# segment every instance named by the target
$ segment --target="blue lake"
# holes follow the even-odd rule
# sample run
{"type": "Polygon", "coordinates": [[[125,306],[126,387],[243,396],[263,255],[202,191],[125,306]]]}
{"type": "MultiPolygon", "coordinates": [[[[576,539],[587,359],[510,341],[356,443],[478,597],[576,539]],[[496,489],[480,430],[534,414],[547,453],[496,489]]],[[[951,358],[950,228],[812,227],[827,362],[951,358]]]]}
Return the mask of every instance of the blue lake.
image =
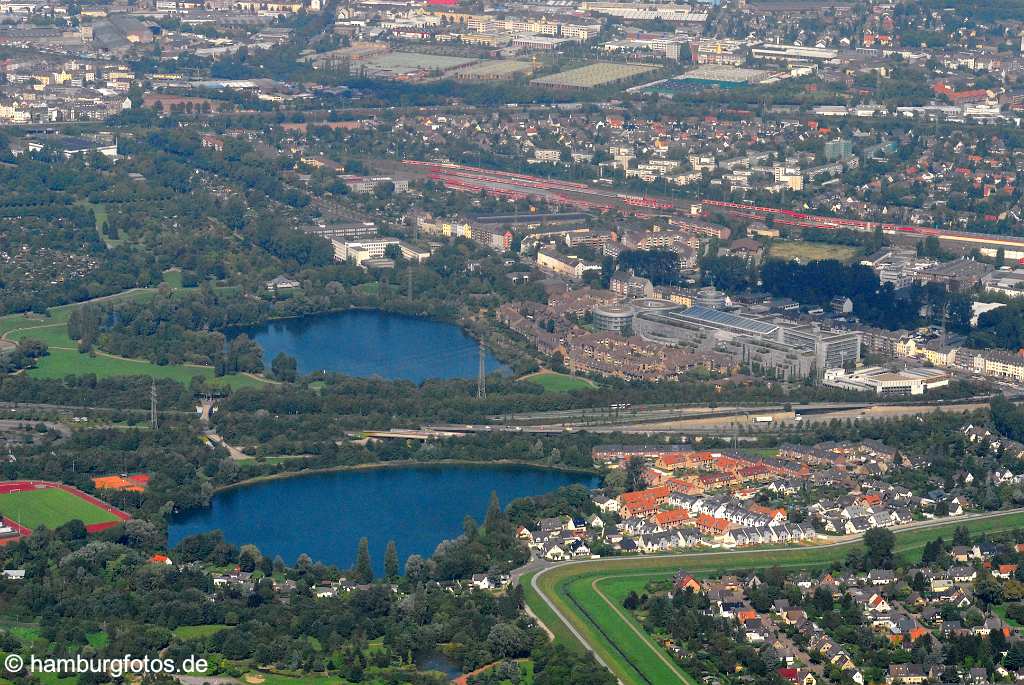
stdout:
{"type": "MultiPolygon", "coordinates": [[[[322,370],[333,371],[353,376],[408,380],[418,383],[428,379],[476,378],[478,370],[478,343],[456,325],[418,317],[373,310],[349,310],[342,312],[314,315],[271,322],[262,326],[233,329],[232,336],[245,332],[262,347],[267,368],[278,353],[283,352],[296,358],[299,372],[305,374],[322,370]]],[[[489,353],[484,357],[487,373],[509,370],[489,353]]]]}
{"type": "Polygon", "coordinates": [[[237,545],[252,543],[268,556],[280,555],[290,565],[304,552],[314,560],[347,568],[354,563],[359,538],[368,537],[375,570],[382,572],[385,547],[389,539],[395,540],[402,567],[410,554],[431,555],[440,541],[461,535],[463,518],[469,514],[481,523],[488,505],[491,491],[497,492],[503,507],[513,498],[547,493],[567,484],[579,483],[591,489],[599,484],[596,476],[511,465],[442,465],[434,466],[407,466],[315,474],[269,481],[230,490],[215,495],[209,508],[187,512],[172,519],[169,528],[169,542],[172,547],[189,535],[220,529],[228,541],[237,545]]]}

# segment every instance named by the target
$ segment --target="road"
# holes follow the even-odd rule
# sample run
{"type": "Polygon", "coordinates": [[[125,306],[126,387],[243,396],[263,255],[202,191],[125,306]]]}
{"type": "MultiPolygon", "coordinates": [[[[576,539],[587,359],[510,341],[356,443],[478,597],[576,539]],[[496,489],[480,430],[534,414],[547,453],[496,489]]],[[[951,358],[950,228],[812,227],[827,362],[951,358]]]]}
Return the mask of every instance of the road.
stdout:
{"type": "Polygon", "coordinates": [[[33,420],[0,419],[0,432],[4,432],[19,431],[27,429],[34,429],[37,425],[42,424],[60,434],[63,438],[67,438],[71,436],[71,431],[70,427],[63,423],[56,422],[45,420],[41,421],[33,420]]]}
{"type": "MultiPolygon", "coordinates": [[[[611,669],[595,648],[580,632],[552,600],[543,591],[538,581],[541,577],[552,569],[568,566],[582,566],[597,563],[633,563],[646,557],[633,555],[626,557],[614,557],[563,562],[548,562],[540,560],[532,560],[512,574],[513,582],[517,583],[521,581],[522,576],[535,570],[537,571],[530,580],[531,587],[578,641],[605,667],[611,669]]],[[[894,533],[947,526],[951,524],[995,518],[1023,512],[1024,507],[999,511],[970,514],[959,517],[920,521],[893,528],[894,533]]],[[[783,553],[788,549],[805,549],[803,548],[782,548],[746,549],[740,550],[722,550],[710,552],[698,552],[661,555],[651,555],[645,558],[676,558],[681,561],[702,557],[736,553],[769,555],[783,553]]],[[[847,546],[856,542],[863,538],[863,534],[858,533],[834,538],[834,541],[816,547],[820,549],[847,546]]],[[[549,627],[545,626],[545,630],[551,632],[549,627]]]]}
{"type": "Polygon", "coordinates": [[[540,424],[510,422],[505,424],[447,424],[422,426],[423,430],[462,434],[485,432],[510,432],[536,434],[554,434],[566,432],[623,433],[652,435],[662,433],[678,433],[733,436],[742,431],[748,439],[757,439],[750,436],[775,432],[784,428],[790,431],[808,430],[813,424],[826,423],[833,420],[867,420],[913,416],[940,411],[953,412],[967,412],[988,408],[988,399],[981,401],[917,404],[898,403],[869,405],[843,403],[830,408],[824,404],[787,410],[782,407],[734,408],[657,410],[640,418],[615,419],[601,416],[594,410],[594,418],[590,420],[540,424]],[[771,422],[759,423],[754,421],[753,416],[767,416],[772,418],[771,422]]]}

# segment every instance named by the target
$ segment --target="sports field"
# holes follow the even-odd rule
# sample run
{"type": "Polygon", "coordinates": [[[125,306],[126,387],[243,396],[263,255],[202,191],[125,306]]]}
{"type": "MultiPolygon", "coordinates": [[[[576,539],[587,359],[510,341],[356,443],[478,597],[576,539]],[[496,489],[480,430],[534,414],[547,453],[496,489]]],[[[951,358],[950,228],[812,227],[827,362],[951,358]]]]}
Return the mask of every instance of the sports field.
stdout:
{"type": "Polygon", "coordinates": [[[31,531],[43,524],[52,529],[76,519],[81,520],[87,527],[103,524],[118,523],[121,519],[117,515],[68,491],[55,487],[49,487],[41,489],[29,489],[0,493],[0,513],[31,531]]]}
{"type": "Polygon", "coordinates": [[[834,259],[846,263],[850,262],[859,252],[859,248],[851,246],[803,241],[781,241],[777,240],[771,244],[769,252],[770,257],[787,260],[797,260],[803,263],[818,260],[834,259]]]}
{"type": "MultiPolygon", "coordinates": [[[[843,560],[850,549],[863,544],[859,539],[844,543],[830,545],[668,555],[611,559],[555,566],[539,574],[531,573],[520,579],[528,606],[552,632],[557,640],[571,647],[581,648],[581,644],[540,595],[548,598],[584,638],[625,685],[696,684],[621,605],[630,590],[641,592],[648,581],[671,578],[680,568],[699,576],[714,576],[723,573],[777,566],[794,569],[823,568],[843,560]]],[[[926,542],[941,536],[948,540],[957,526],[967,526],[973,534],[1001,532],[1024,527],[1024,511],[1016,511],[982,519],[962,519],[924,528],[896,532],[896,553],[908,559],[918,560],[926,542]]]]}
{"type": "Polygon", "coordinates": [[[554,393],[597,388],[595,383],[587,379],[546,370],[522,377],[520,380],[542,386],[545,391],[554,393]]]}

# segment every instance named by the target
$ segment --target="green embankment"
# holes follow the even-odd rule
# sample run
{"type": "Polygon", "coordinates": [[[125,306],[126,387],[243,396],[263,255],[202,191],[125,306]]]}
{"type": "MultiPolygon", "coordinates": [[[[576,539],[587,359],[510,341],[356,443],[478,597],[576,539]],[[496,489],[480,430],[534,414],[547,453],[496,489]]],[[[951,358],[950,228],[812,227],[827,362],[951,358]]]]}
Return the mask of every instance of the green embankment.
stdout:
{"type": "MultiPolygon", "coordinates": [[[[551,601],[626,685],[646,685],[676,683],[694,685],[693,679],[676,665],[662,646],[658,644],[622,606],[622,601],[631,590],[641,592],[648,581],[668,579],[681,569],[698,576],[712,576],[724,573],[777,566],[790,569],[819,569],[843,560],[850,550],[862,544],[860,540],[840,544],[770,549],[615,558],[581,564],[565,564],[546,571],[536,580],[540,590],[551,601]]],[[[948,540],[957,526],[966,525],[973,534],[1002,532],[1024,527],[1024,512],[1017,511],[989,518],[954,520],[937,526],[896,532],[896,553],[906,559],[916,562],[927,542],[941,536],[948,540]]],[[[527,604],[559,642],[575,648],[583,647],[533,587],[534,573],[521,578],[527,604]]]]}

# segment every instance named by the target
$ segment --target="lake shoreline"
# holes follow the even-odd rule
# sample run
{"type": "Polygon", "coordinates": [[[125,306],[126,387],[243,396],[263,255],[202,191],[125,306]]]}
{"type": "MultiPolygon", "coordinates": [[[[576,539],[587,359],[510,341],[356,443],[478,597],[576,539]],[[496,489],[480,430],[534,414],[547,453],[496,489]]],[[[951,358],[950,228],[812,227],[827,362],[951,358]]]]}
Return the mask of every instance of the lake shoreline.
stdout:
{"type": "MultiPolygon", "coordinates": [[[[447,317],[372,306],[351,306],[346,308],[294,316],[269,318],[259,324],[244,324],[226,327],[221,331],[231,340],[245,334],[262,350],[264,366],[269,368],[274,358],[282,352],[297,360],[297,372],[304,377],[326,371],[354,377],[371,378],[378,376],[387,380],[408,380],[418,385],[432,379],[471,379],[477,376],[476,352],[481,343],[476,331],[461,321],[451,321],[447,317]],[[336,343],[342,340],[347,342],[342,347],[336,343]]],[[[488,350],[485,354],[487,373],[511,374],[511,368],[501,359],[488,350]]]]}
{"type": "Polygon", "coordinates": [[[441,468],[453,466],[517,466],[533,468],[541,470],[602,476],[598,469],[560,465],[541,464],[524,460],[475,460],[449,459],[430,462],[410,460],[400,460],[359,464],[349,464],[282,472],[257,476],[214,488],[210,497],[224,492],[268,482],[305,476],[348,471],[362,471],[375,469],[420,467],[441,468]]]}
{"type": "Polygon", "coordinates": [[[599,487],[602,478],[590,470],[543,467],[534,464],[452,459],[426,462],[402,461],[337,466],[269,474],[224,485],[208,500],[208,505],[175,512],[167,517],[167,543],[170,548],[189,537],[220,530],[225,541],[235,545],[254,544],[267,555],[293,560],[304,554],[317,561],[347,569],[353,563],[359,540],[367,537],[377,572],[385,552],[385,541],[393,540],[404,557],[413,554],[428,558],[440,543],[460,536],[467,515],[481,520],[488,508],[492,491],[504,505],[518,498],[546,495],[574,483],[588,489],[599,487]]]}

